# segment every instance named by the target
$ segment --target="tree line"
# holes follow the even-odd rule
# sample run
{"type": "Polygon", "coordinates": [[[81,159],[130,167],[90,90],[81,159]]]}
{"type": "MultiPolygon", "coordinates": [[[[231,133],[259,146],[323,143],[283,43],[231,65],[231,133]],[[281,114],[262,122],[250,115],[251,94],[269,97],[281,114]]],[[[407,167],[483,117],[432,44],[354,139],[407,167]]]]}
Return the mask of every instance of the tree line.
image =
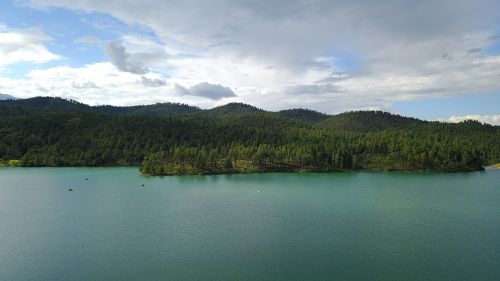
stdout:
{"type": "MultiPolygon", "coordinates": [[[[0,104],[0,165],[33,166],[92,166],[115,165],[142,165],[142,172],[152,174],[188,174],[263,171],[296,171],[301,170],[326,171],[367,169],[372,170],[431,170],[458,171],[479,170],[486,165],[500,162],[500,127],[468,121],[457,124],[424,121],[378,112],[350,113],[330,118],[311,118],[311,112],[296,110],[292,117],[253,109],[238,105],[201,115],[198,111],[194,114],[179,114],[156,116],[150,114],[138,115],[120,115],[76,110],[54,111],[25,110],[17,105],[4,107],[0,104]],[[301,119],[301,114],[308,115],[301,119]]],[[[145,107],[140,110],[150,110],[145,107]]]]}

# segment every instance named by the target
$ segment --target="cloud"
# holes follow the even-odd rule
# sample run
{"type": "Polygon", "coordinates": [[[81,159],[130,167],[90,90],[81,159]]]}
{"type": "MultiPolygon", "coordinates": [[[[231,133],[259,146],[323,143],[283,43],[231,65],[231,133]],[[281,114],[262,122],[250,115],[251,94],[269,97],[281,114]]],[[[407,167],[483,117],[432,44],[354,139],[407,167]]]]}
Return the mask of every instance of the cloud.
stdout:
{"type": "Polygon", "coordinates": [[[46,90],[42,95],[56,96],[76,100],[93,105],[102,104],[125,105],[147,104],[151,103],[168,101],[177,102],[182,102],[172,91],[158,92],[156,88],[144,87],[141,83],[137,83],[138,75],[128,72],[119,71],[115,66],[108,62],[85,65],[81,67],[71,67],[63,66],[53,67],[46,69],[38,69],[30,71],[26,78],[20,79],[7,78],[0,76],[0,84],[3,92],[8,92],[16,97],[23,98],[31,97],[41,95],[41,91],[46,90]]]}
{"type": "Polygon", "coordinates": [[[229,88],[221,85],[215,84],[211,84],[204,82],[193,86],[189,88],[186,88],[180,85],[176,84],[176,89],[179,95],[185,95],[203,97],[214,100],[219,100],[223,98],[236,97],[235,93],[229,88]]]}
{"type": "Polygon", "coordinates": [[[72,82],[71,85],[73,88],[78,89],[98,89],[99,87],[94,83],[90,81],[86,81],[84,82],[72,82]]]}
{"type": "Polygon", "coordinates": [[[36,82],[35,87],[35,88],[38,93],[36,94],[41,95],[45,95],[45,94],[50,92],[50,90],[49,89],[44,87],[37,83],[36,82]]]}
{"type": "MultiPolygon", "coordinates": [[[[62,7],[74,10],[107,14],[133,27],[144,26],[155,35],[147,40],[141,36],[124,36],[114,43],[110,57],[113,64],[124,73],[141,75],[148,71],[168,74],[167,85],[195,85],[200,83],[221,84],[238,91],[238,100],[268,109],[278,109],[306,105],[310,108],[330,113],[361,108],[386,108],[396,101],[438,97],[442,98],[500,90],[500,55],[492,46],[497,43],[500,2],[487,0],[400,1],[344,0],[333,1],[285,0],[259,1],[227,0],[208,1],[198,0],[174,0],[170,1],[142,0],[105,1],[95,0],[29,0],[30,5],[41,8],[62,7]],[[492,51],[480,53],[479,49],[492,51]]],[[[177,96],[188,102],[192,95],[177,96]]]]}
{"type": "Polygon", "coordinates": [[[467,53],[471,54],[476,53],[478,53],[482,51],[484,49],[480,48],[472,48],[468,50],[467,49],[467,53]]]}
{"type": "Polygon", "coordinates": [[[111,41],[106,47],[107,52],[110,58],[111,62],[115,67],[121,71],[128,72],[136,74],[144,74],[148,72],[148,69],[139,65],[133,61],[131,54],[127,53],[125,47],[116,41],[111,41]]]}
{"type": "Polygon", "coordinates": [[[24,62],[43,63],[61,59],[61,57],[51,52],[45,47],[44,42],[52,40],[50,39],[52,38],[45,34],[41,28],[37,27],[18,29],[9,29],[4,26],[0,30],[0,65],[7,65],[19,62],[24,62]]]}
{"type": "Polygon", "coordinates": [[[175,82],[171,83],[159,74],[150,72],[144,77],[159,84],[164,80],[165,84],[159,92],[158,87],[145,87],[142,83],[141,76],[128,72],[119,71],[111,62],[102,62],[76,67],[60,66],[43,69],[31,70],[25,78],[8,78],[0,75],[0,92],[7,93],[19,98],[26,98],[41,95],[68,98],[92,105],[100,105],[104,104],[121,105],[153,104],[160,102],[171,102],[186,103],[199,106],[203,108],[211,108],[218,105],[219,100],[215,100],[191,96],[180,96],[175,86],[175,82]]]}
{"type": "Polygon", "coordinates": [[[500,126],[500,115],[470,115],[458,116],[452,115],[454,116],[449,117],[446,121],[457,123],[466,120],[475,120],[484,123],[488,123],[488,124],[500,126]]]}
{"type": "Polygon", "coordinates": [[[148,73],[150,67],[165,67],[165,63],[168,57],[164,47],[158,43],[153,41],[149,37],[128,35],[123,35],[121,41],[123,42],[115,41],[109,42],[106,46],[106,50],[111,61],[119,70],[136,74],[143,74],[148,73]]]}
{"type": "Polygon", "coordinates": [[[141,81],[142,85],[146,86],[147,87],[157,87],[164,86],[166,85],[166,81],[161,79],[157,79],[151,78],[151,79],[144,76],[141,76],[141,81]]]}
{"type": "Polygon", "coordinates": [[[380,62],[389,59],[394,64],[402,58],[407,60],[417,55],[412,61],[417,62],[422,58],[431,56],[443,47],[451,47],[459,41],[463,35],[488,27],[499,5],[493,1],[464,0],[457,4],[454,0],[434,1],[394,1],[376,4],[369,0],[340,0],[336,1],[278,0],[263,3],[243,1],[220,0],[215,3],[199,0],[176,0],[167,2],[152,0],[139,1],[134,0],[114,1],[84,0],[75,2],[70,0],[30,0],[39,6],[63,6],[68,8],[108,13],[117,18],[130,24],[140,24],[152,28],[164,42],[176,41],[200,50],[216,46],[214,51],[220,54],[228,53],[245,56],[259,56],[266,60],[300,66],[300,62],[307,61],[322,54],[325,49],[333,47],[342,51],[360,53],[368,59],[380,62]]]}
{"type": "Polygon", "coordinates": [[[339,87],[335,85],[331,84],[311,84],[309,85],[299,85],[290,87],[286,89],[286,93],[293,95],[312,95],[323,94],[334,93],[339,91],[339,87]]]}
{"type": "Polygon", "coordinates": [[[94,36],[93,36],[89,35],[91,36],[86,36],[80,37],[74,40],[73,43],[79,44],[92,45],[104,45],[105,42],[102,40],[94,36]]]}

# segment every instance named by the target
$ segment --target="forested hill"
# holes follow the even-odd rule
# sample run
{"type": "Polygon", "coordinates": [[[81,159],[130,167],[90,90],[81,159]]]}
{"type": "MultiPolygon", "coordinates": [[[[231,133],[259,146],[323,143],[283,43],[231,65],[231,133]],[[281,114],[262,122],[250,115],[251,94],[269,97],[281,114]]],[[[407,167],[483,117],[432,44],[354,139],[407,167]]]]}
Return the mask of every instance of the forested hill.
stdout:
{"type": "Polygon", "coordinates": [[[241,103],[230,103],[225,105],[216,107],[212,109],[210,109],[206,111],[205,112],[211,115],[217,116],[218,115],[242,115],[246,114],[264,112],[262,109],[259,109],[250,105],[245,104],[241,103]]]}
{"type": "Polygon", "coordinates": [[[377,111],[359,111],[355,112],[348,112],[336,115],[322,121],[319,125],[326,128],[347,130],[366,131],[374,131],[392,128],[400,129],[421,126],[425,125],[427,122],[418,119],[406,117],[385,112],[377,111]]]}
{"type": "Polygon", "coordinates": [[[93,106],[58,98],[38,97],[29,99],[0,101],[0,165],[51,166],[141,165],[142,172],[149,174],[188,174],[277,171],[330,171],[368,169],[373,170],[428,170],[461,171],[480,170],[484,165],[500,162],[500,128],[472,121],[455,124],[429,122],[378,111],[362,111],[328,115],[310,110],[298,109],[270,112],[245,104],[233,103],[207,110],[183,104],[169,103],[129,107],[93,106]]]}
{"type": "Polygon", "coordinates": [[[49,112],[53,113],[60,112],[83,113],[99,113],[113,115],[135,115],[157,117],[163,117],[196,112],[201,111],[200,108],[178,103],[159,103],[151,105],[127,106],[111,106],[107,105],[97,106],[91,106],[72,100],[68,100],[55,97],[36,97],[27,99],[7,100],[0,101],[0,114],[5,115],[12,112],[15,115],[42,112],[49,112]]]}
{"type": "Polygon", "coordinates": [[[328,119],[330,116],[326,114],[322,113],[313,110],[298,108],[296,109],[291,109],[279,111],[278,114],[289,117],[290,118],[301,120],[307,122],[317,122],[328,119]]]}

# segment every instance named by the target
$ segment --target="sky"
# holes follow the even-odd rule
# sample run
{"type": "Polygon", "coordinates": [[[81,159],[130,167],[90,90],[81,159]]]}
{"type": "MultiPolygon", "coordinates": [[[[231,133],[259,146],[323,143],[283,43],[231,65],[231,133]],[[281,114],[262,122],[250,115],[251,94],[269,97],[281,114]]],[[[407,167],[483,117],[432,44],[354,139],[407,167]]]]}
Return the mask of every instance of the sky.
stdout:
{"type": "Polygon", "coordinates": [[[362,0],[271,0],[263,1],[241,0],[120,0],[2,0],[0,4],[0,93],[22,98],[37,96],[57,96],[91,104],[133,105],[163,102],[178,102],[208,108],[232,102],[243,102],[268,110],[307,108],[330,114],[353,110],[382,110],[429,120],[459,121],[469,119],[500,125],[500,0],[394,0],[384,1],[362,0]]]}

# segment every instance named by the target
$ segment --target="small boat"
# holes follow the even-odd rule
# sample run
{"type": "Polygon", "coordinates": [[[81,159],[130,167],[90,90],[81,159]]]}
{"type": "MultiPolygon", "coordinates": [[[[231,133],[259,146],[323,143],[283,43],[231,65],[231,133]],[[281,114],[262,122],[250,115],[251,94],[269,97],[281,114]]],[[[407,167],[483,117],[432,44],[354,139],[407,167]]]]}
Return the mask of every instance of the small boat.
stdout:
{"type": "Polygon", "coordinates": [[[68,191],[73,191],[73,189],[71,188],[69,188],[68,191]]]}

